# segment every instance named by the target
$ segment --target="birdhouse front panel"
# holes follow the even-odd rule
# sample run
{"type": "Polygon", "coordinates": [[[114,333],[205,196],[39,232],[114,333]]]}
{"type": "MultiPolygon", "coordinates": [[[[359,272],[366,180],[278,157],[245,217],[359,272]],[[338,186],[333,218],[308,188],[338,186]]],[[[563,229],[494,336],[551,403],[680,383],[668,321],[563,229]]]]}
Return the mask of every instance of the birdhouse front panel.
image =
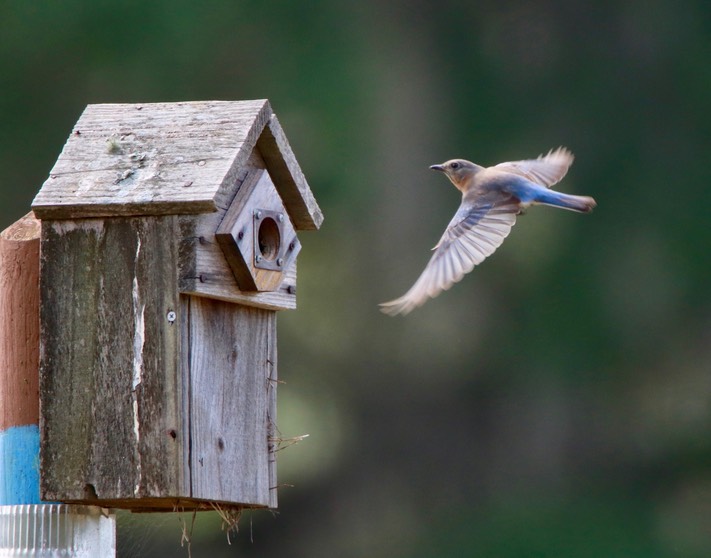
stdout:
{"type": "Polygon", "coordinates": [[[167,103],[132,105],[90,105],[83,113],[32,207],[42,224],[41,253],[41,355],[40,359],[41,439],[41,487],[43,499],[143,510],[208,509],[213,501],[223,506],[275,507],[277,502],[275,452],[277,359],[275,310],[295,308],[298,230],[319,228],[323,218],[268,101],[167,103]]]}
{"type": "Polygon", "coordinates": [[[296,257],[301,247],[292,215],[279,192],[259,148],[255,147],[232,187],[235,193],[228,204],[209,214],[181,216],[182,242],[180,253],[181,272],[180,281],[181,292],[274,310],[291,309],[296,308],[296,257]],[[276,233],[270,233],[268,225],[272,220],[276,226],[276,233]],[[264,215],[266,219],[260,220],[259,215],[264,215]]]}

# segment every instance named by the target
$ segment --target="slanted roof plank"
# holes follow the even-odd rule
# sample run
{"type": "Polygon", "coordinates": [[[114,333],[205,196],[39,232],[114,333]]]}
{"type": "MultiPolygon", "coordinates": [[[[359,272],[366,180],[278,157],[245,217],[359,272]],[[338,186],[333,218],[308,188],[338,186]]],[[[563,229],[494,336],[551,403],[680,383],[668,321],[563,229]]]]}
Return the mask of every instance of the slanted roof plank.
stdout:
{"type": "Polygon", "coordinates": [[[34,201],[33,208],[39,218],[70,218],[98,216],[180,213],[185,214],[214,211],[222,196],[234,194],[226,184],[248,156],[271,113],[267,100],[254,101],[224,102],[155,103],[142,105],[109,104],[89,105],[78,121],[49,177],[34,201]]]}
{"type": "Polygon", "coordinates": [[[266,164],[267,168],[296,228],[300,230],[309,230],[318,229],[323,221],[323,215],[311,191],[278,120],[276,115],[272,114],[268,123],[257,142],[257,146],[266,164]]]}

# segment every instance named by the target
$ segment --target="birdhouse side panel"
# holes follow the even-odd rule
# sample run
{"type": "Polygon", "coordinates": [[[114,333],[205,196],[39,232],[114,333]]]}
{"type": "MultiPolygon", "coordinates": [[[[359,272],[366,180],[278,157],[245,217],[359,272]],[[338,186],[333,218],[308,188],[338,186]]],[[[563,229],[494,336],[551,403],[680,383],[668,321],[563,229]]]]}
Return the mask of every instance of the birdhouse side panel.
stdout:
{"type": "Polygon", "coordinates": [[[199,297],[186,297],[190,324],[190,391],[192,496],[198,499],[237,503],[253,506],[276,507],[276,467],[272,451],[276,389],[276,312],[199,297]]]}
{"type": "Polygon", "coordinates": [[[41,270],[41,479],[43,499],[109,504],[118,501],[189,493],[183,455],[186,451],[187,429],[181,422],[181,384],[178,375],[180,329],[177,317],[177,217],[148,217],[136,218],[91,219],[78,221],[42,221],[41,270]]]}

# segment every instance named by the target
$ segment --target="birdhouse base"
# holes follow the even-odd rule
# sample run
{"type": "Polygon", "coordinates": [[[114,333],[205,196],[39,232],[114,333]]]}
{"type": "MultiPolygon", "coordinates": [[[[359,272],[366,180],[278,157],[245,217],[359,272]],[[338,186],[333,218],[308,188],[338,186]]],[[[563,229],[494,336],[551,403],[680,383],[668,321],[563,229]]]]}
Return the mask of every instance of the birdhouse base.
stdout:
{"type": "Polygon", "coordinates": [[[61,503],[72,505],[90,505],[102,508],[113,509],[122,509],[133,513],[184,512],[217,511],[221,513],[238,513],[245,510],[262,509],[273,509],[267,506],[248,505],[236,504],[232,502],[224,502],[201,500],[185,498],[160,498],[152,499],[148,499],[78,500],[66,500],[61,503]]]}

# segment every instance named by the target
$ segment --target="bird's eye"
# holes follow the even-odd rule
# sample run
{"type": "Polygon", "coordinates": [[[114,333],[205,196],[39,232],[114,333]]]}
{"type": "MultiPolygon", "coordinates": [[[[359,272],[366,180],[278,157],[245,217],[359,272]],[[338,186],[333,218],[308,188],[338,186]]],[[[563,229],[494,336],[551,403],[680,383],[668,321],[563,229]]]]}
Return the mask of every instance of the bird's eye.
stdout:
{"type": "Polygon", "coordinates": [[[458,169],[460,167],[460,163],[456,162],[454,162],[450,164],[450,168],[454,170],[458,169]]]}

